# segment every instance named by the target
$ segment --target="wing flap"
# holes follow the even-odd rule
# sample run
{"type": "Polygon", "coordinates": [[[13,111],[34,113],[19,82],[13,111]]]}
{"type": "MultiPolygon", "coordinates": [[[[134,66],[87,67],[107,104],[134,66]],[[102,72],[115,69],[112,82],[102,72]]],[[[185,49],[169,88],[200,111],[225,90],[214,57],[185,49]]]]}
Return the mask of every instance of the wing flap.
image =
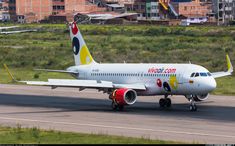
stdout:
{"type": "Polygon", "coordinates": [[[107,88],[116,89],[125,88],[137,90],[146,90],[146,88],[144,84],[113,84],[112,82],[106,81],[88,80],[79,80],[61,79],[48,79],[48,82],[40,81],[20,81],[21,83],[25,83],[29,85],[37,85],[44,86],[61,87],[75,87],[92,88],[107,88]]]}
{"type": "Polygon", "coordinates": [[[29,85],[37,85],[48,86],[65,87],[78,87],[95,88],[113,88],[113,86],[112,82],[103,81],[87,80],[77,80],[61,79],[48,79],[48,82],[29,81],[22,81],[22,83],[25,83],[29,85]]]}

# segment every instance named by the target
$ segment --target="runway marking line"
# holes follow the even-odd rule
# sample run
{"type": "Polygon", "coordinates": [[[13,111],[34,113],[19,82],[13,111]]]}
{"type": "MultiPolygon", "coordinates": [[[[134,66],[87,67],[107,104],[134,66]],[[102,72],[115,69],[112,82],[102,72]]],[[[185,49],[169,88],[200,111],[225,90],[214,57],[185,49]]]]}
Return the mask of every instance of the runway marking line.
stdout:
{"type": "Polygon", "coordinates": [[[160,132],[168,133],[183,134],[191,135],[206,136],[222,137],[229,138],[235,138],[235,136],[231,135],[221,135],[215,134],[201,133],[197,133],[181,131],[172,131],[168,130],[154,129],[141,128],[129,127],[113,126],[105,125],[87,124],[74,123],[66,122],[60,122],[50,121],[42,120],[26,119],[16,118],[4,117],[0,117],[0,119],[5,120],[14,120],[18,121],[35,122],[45,123],[58,124],[68,125],[85,126],[95,127],[106,128],[113,128],[117,129],[132,130],[143,131],[160,132]]]}

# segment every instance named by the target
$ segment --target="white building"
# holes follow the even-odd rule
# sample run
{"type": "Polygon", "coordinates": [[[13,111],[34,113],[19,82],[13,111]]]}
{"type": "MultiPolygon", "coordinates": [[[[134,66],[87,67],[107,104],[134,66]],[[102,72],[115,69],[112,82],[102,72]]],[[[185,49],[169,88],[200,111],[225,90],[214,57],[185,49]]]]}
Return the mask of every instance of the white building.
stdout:
{"type": "Polygon", "coordinates": [[[235,0],[213,0],[213,10],[215,14],[216,12],[218,23],[218,25],[225,25],[229,24],[230,21],[235,20],[235,0]]]}

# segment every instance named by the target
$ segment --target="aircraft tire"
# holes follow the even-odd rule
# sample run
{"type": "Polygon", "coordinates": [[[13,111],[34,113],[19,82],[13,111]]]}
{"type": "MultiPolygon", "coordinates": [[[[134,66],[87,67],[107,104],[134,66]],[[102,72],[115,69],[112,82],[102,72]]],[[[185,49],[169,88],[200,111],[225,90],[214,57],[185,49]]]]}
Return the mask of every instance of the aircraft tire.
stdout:
{"type": "Polygon", "coordinates": [[[116,103],[113,101],[111,105],[111,106],[113,110],[117,110],[118,107],[116,103]]]}
{"type": "Polygon", "coordinates": [[[166,103],[166,100],[163,98],[162,97],[159,101],[159,104],[161,108],[165,107],[166,103]]]}
{"type": "Polygon", "coordinates": [[[190,105],[189,109],[191,110],[189,111],[197,111],[197,106],[195,105],[190,105]]]}
{"type": "Polygon", "coordinates": [[[122,105],[118,105],[118,107],[119,111],[123,111],[124,110],[124,106],[122,105]]]}
{"type": "Polygon", "coordinates": [[[169,107],[167,108],[171,107],[172,103],[171,104],[171,99],[169,98],[164,99],[167,101],[165,101],[166,103],[166,107],[169,107]]]}

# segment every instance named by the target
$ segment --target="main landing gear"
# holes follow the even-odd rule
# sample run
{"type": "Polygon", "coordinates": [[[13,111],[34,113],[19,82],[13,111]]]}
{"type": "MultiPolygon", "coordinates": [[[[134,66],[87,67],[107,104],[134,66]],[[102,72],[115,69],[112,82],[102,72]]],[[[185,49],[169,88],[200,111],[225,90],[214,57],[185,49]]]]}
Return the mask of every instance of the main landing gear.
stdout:
{"type": "Polygon", "coordinates": [[[114,101],[113,100],[111,106],[114,111],[118,111],[116,110],[120,111],[123,111],[124,107],[124,105],[119,105],[114,101]]]}
{"type": "Polygon", "coordinates": [[[161,98],[159,101],[159,104],[161,108],[167,107],[168,108],[172,107],[171,106],[171,99],[167,97],[169,96],[167,95],[165,95],[165,98],[161,98]]]}
{"type": "Polygon", "coordinates": [[[111,108],[115,111],[123,111],[124,107],[124,105],[121,105],[117,103],[113,97],[112,93],[111,95],[110,93],[109,98],[111,100],[112,100],[111,108]]]}

